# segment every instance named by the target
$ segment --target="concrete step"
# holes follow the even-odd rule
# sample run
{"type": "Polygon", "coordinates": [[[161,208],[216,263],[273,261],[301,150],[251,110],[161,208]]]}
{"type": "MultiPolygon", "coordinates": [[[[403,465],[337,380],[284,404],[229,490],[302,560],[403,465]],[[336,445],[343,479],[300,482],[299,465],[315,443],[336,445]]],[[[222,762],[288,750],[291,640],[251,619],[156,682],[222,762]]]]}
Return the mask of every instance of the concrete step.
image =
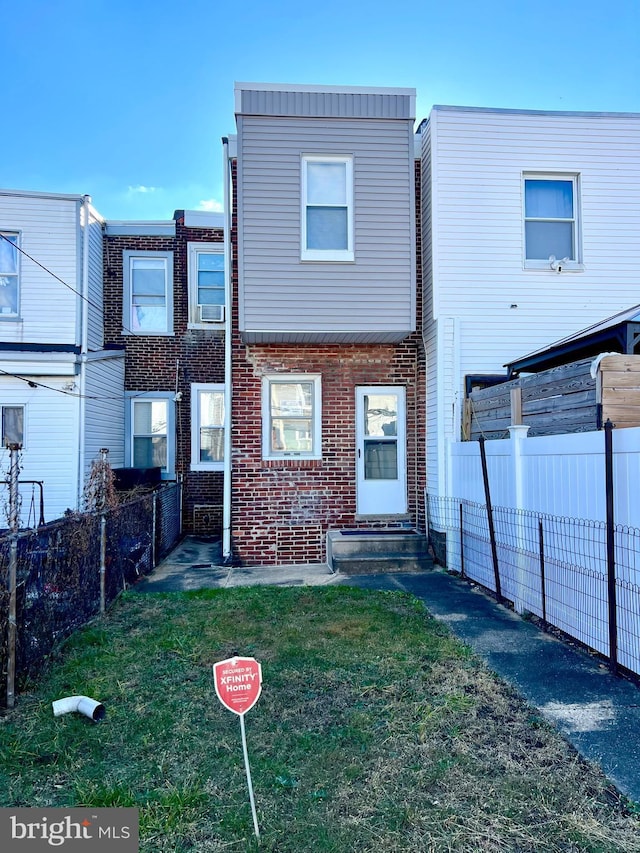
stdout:
{"type": "Polygon", "coordinates": [[[412,572],[429,570],[433,565],[428,553],[427,538],[411,529],[399,528],[381,529],[331,530],[327,537],[327,555],[329,565],[335,570],[339,570],[347,574],[357,574],[402,571],[412,572]]]}
{"type": "Polygon", "coordinates": [[[427,555],[420,557],[404,554],[388,554],[354,556],[346,557],[333,555],[333,571],[348,575],[360,575],[402,572],[422,572],[432,570],[434,561],[427,555]]]}

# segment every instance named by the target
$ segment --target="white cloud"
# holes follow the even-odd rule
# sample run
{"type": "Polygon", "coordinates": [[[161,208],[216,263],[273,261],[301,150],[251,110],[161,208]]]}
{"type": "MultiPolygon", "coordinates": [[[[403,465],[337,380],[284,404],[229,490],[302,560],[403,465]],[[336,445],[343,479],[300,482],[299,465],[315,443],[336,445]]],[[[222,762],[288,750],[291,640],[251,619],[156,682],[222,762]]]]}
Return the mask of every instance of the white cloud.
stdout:
{"type": "Polygon", "coordinates": [[[197,210],[207,211],[208,212],[223,212],[224,210],[222,203],[214,199],[209,199],[205,200],[201,200],[198,205],[197,210]]]}
{"type": "Polygon", "coordinates": [[[128,189],[129,193],[141,193],[143,194],[156,192],[159,188],[152,186],[137,185],[139,186],[129,186],[128,189]]]}

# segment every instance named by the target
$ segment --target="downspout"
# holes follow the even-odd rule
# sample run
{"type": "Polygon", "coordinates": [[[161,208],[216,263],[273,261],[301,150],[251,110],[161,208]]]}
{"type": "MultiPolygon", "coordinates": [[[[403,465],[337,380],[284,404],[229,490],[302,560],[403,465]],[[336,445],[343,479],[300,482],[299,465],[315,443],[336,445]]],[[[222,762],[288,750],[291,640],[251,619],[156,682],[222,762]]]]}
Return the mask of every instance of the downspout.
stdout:
{"type": "Polygon", "coordinates": [[[228,565],[232,560],[231,531],[231,508],[232,444],[231,438],[232,368],[232,253],[231,246],[232,212],[231,164],[229,157],[229,138],[223,137],[224,223],[224,272],[225,278],[224,373],[224,437],[223,526],[222,555],[223,563],[228,565]]]}
{"type": "Polygon", "coordinates": [[[84,486],[85,460],[86,452],[85,444],[86,434],[85,422],[86,414],[85,394],[86,388],[86,355],[88,351],[88,320],[89,298],[89,224],[91,196],[85,195],[82,200],[81,213],[82,253],[82,301],[80,314],[81,318],[80,341],[80,362],[78,410],[79,424],[78,430],[79,442],[77,487],[77,508],[81,508],[81,502],[84,486]]]}

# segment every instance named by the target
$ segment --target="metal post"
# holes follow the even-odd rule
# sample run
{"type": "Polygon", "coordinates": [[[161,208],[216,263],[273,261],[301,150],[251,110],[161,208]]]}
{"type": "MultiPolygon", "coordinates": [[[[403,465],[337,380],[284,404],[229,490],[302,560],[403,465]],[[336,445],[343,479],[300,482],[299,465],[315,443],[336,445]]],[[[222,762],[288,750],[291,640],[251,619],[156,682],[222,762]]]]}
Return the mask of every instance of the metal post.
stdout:
{"type": "Polygon", "coordinates": [[[545,628],[547,623],[546,610],[546,591],[545,568],[544,539],[543,524],[542,519],[539,519],[539,557],[540,565],[541,587],[542,618],[545,628]]]}
{"type": "Polygon", "coordinates": [[[609,418],[604,426],[605,442],[605,477],[606,499],[606,543],[607,565],[608,605],[609,629],[609,665],[612,672],[616,673],[618,668],[617,651],[617,610],[616,587],[615,545],[614,504],[613,455],[612,435],[613,425],[609,418]]]}
{"type": "Polygon", "coordinates": [[[485,438],[482,434],[479,439],[483,478],[484,489],[487,512],[489,532],[495,581],[495,590],[498,601],[502,603],[502,598],[498,559],[492,507],[491,502],[486,455],[485,442],[485,438]]]}
{"type": "Polygon", "coordinates": [[[11,532],[9,572],[9,607],[7,643],[8,647],[7,678],[7,707],[12,709],[15,705],[16,644],[17,638],[17,570],[19,515],[19,489],[18,485],[19,469],[19,460],[18,456],[21,444],[10,444],[9,503],[9,524],[11,532]]]}
{"type": "Polygon", "coordinates": [[[157,525],[157,494],[154,490],[152,497],[152,550],[151,569],[155,568],[156,564],[156,547],[157,525]]]}
{"type": "Polygon", "coordinates": [[[463,517],[463,504],[464,503],[460,502],[459,507],[459,516],[460,538],[460,556],[461,574],[461,578],[464,578],[464,540],[463,517]]]}
{"type": "Polygon", "coordinates": [[[259,840],[260,836],[253,789],[249,762],[246,738],[246,734],[244,720],[244,714],[240,714],[241,733],[243,753],[251,807],[255,836],[259,840]]]}
{"type": "Polygon", "coordinates": [[[100,449],[101,459],[102,476],[101,485],[101,493],[99,501],[100,507],[100,614],[104,615],[106,608],[106,480],[109,450],[105,448],[100,449]]]}

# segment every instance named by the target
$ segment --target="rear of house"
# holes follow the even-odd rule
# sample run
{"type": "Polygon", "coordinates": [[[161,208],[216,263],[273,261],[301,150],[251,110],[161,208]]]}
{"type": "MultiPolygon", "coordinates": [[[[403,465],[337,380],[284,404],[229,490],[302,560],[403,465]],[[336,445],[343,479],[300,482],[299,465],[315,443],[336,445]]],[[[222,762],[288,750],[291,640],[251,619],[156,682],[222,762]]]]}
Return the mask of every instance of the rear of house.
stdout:
{"type": "Polygon", "coordinates": [[[417,462],[423,427],[424,370],[420,336],[417,332],[414,124],[414,90],[248,84],[236,85],[237,136],[233,161],[237,265],[234,270],[232,455],[232,534],[235,557],[252,564],[320,562],[326,559],[326,531],[346,527],[417,525],[422,489],[417,462]]]}
{"type": "Polygon", "coordinates": [[[506,375],[506,364],[638,302],[638,270],[640,266],[640,115],[525,111],[436,106],[422,126],[422,245],[424,280],[424,335],[428,366],[427,441],[427,478],[430,495],[447,495],[446,442],[460,440],[466,376],[506,375]]]}
{"type": "MultiPolygon", "coordinates": [[[[101,447],[109,447],[113,465],[122,465],[124,418],[122,402],[124,375],[124,353],[104,348],[102,285],[102,219],[92,206],[88,196],[0,190],[0,393],[2,424],[2,467],[6,472],[9,443],[21,445],[21,481],[34,480],[42,485],[45,520],[49,521],[81,506],[83,485],[93,459],[101,447]]],[[[39,521],[39,487],[25,483],[21,490],[23,526],[39,521]]],[[[0,499],[6,502],[6,489],[2,488],[0,499]]]]}

